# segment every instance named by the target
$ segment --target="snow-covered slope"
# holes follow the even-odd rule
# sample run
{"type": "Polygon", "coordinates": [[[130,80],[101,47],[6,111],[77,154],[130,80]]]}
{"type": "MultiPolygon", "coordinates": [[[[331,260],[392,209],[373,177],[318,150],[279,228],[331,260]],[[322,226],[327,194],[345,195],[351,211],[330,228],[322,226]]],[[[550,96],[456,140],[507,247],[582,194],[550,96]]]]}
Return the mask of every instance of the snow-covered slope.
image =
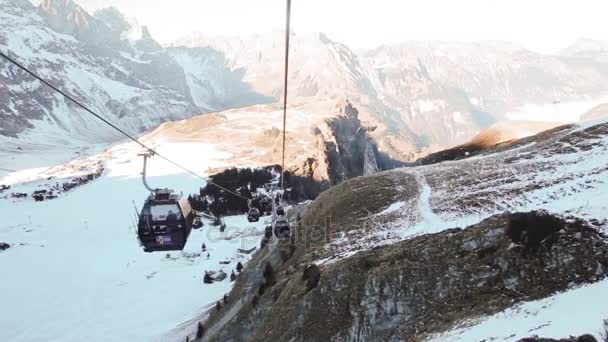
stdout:
{"type": "MultiPolygon", "coordinates": [[[[3,314],[0,323],[0,340],[13,342],[26,341],[159,341],[183,340],[190,331],[182,328],[181,323],[196,319],[225,295],[233,284],[228,279],[209,285],[203,284],[203,272],[223,269],[229,275],[239,261],[246,262],[250,256],[236,252],[238,248],[258,246],[265,224],[263,218],[259,223],[249,224],[244,216],[226,217],[228,227],[224,233],[207,224],[200,230],[194,230],[183,252],[148,254],[139,246],[133,224],[135,206],[140,207],[147,194],[139,176],[141,161],[135,156],[139,149],[134,143],[118,146],[102,154],[54,167],[21,171],[0,179],[0,184],[12,184],[11,192],[31,192],[83,173],[100,162],[106,169],[101,178],[63,194],[51,201],[35,202],[31,199],[0,198],[0,241],[12,245],[8,250],[0,252],[0,265],[3,275],[0,284],[0,299],[3,314]],[[201,251],[202,243],[207,244],[209,256],[201,251]],[[223,266],[219,261],[231,261],[223,266]]],[[[150,162],[150,183],[156,186],[166,186],[186,194],[197,192],[202,183],[199,179],[183,174],[173,166],[153,158],[150,162]]],[[[183,163],[188,163],[196,150],[200,169],[222,166],[221,159],[226,157],[210,146],[198,145],[190,150],[178,143],[161,145],[158,149],[183,163]]]]}
{"type": "Polygon", "coordinates": [[[604,41],[588,39],[579,39],[574,43],[570,46],[560,52],[561,55],[583,59],[590,59],[598,61],[605,63],[608,63],[608,41],[604,41]]]}
{"type": "Polygon", "coordinates": [[[467,322],[449,332],[431,337],[430,341],[461,342],[490,340],[511,341],[516,341],[522,337],[539,336],[558,339],[570,336],[580,336],[586,334],[591,334],[597,336],[602,332],[603,322],[608,316],[608,308],[603,300],[596,300],[604,297],[608,290],[608,279],[593,284],[579,287],[541,300],[524,303],[494,315],[467,322]],[[576,311],[576,317],[571,316],[576,311]]]}
{"type": "MultiPolygon", "coordinates": [[[[227,69],[217,52],[199,49],[191,53],[185,52],[182,56],[196,55],[191,59],[175,57],[156,43],[145,27],[139,27],[115,9],[100,10],[94,17],[70,0],[45,0],[36,8],[27,1],[1,0],[0,5],[0,49],[108,119],[130,133],[137,133],[169,120],[181,119],[209,111],[267,101],[265,97],[253,95],[236,72],[227,69]]],[[[69,143],[72,138],[78,143],[114,142],[118,136],[89,115],[22,71],[2,60],[0,64],[0,96],[8,100],[0,104],[0,134],[9,137],[18,137],[20,141],[46,142],[53,145],[69,143]]]]}
{"type": "MultiPolygon", "coordinates": [[[[424,341],[485,341],[497,339],[514,342],[535,334],[560,338],[575,334],[597,334],[608,312],[598,294],[606,288],[608,241],[608,182],[608,122],[561,127],[485,151],[473,157],[455,161],[408,167],[350,180],[324,192],[308,207],[298,238],[290,241],[294,250],[285,263],[275,267],[276,284],[232,317],[220,312],[210,318],[206,341],[249,340],[424,341]],[[566,314],[567,306],[571,312],[585,312],[579,316],[566,314]],[[305,270],[314,269],[318,267],[316,278],[305,270]]],[[[232,295],[244,295],[237,284],[232,295]]],[[[253,258],[253,264],[266,262],[253,258]]]]}

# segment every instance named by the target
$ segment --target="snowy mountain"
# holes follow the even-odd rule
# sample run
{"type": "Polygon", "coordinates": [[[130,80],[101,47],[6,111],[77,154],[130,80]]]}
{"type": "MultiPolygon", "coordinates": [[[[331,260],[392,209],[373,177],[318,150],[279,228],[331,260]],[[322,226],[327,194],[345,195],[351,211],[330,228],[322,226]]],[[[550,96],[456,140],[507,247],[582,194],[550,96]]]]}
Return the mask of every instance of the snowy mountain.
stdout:
{"type": "MultiPolygon", "coordinates": [[[[347,98],[359,109],[363,121],[379,126],[373,134],[381,150],[396,159],[412,160],[436,150],[464,142],[484,128],[504,119],[570,122],[596,105],[603,96],[608,69],[602,58],[580,58],[581,51],[603,52],[602,43],[581,43],[556,56],[540,55],[508,43],[498,42],[463,43],[453,42],[410,42],[360,51],[355,51],[321,33],[292,35],[289,100],[294,106],[304,105],[316,112],[332,112],[335,103],[347,98]]],[[[196,34],[181,39],[170,47],[163,47],[151,37],[147,28],[111,7],[89,14],[71,0],[44,0],[36,7],[23,0],[1,0],[3,25],[0,29],[0,48],[51,81],[130,132],[139,133],[166,121],[187,118],[197,114],[276,101],[282,97],[283,37],[281,32],[242,37],[212,37],[196,34]]],[[[0,105],[0,132],[2,136],[43,143],[112,142],[119,138],[71,104],[2,60],[0,67],[0,92],[9,100],[0,105]]]]}
{"type": "Polygon", "coordinates": [[[560,54],[566,56],[579,58],[584,59],[594,59],[600,62],[608,63],[608,41],[603,41],[587,39],[579,39],[573,44],[560,52],[560,54]]]}
{"type": "MultiPolygon", "coordinates": [[[[375,136],[385,150],[404,159],[415,159],[418,149],[453,145],[463,142],[493,123],[520,115],[517,120],[571,121],[598,103],[606,94],[604,85],[608,76],[607,65],[594,60],[582,60],[565,56],[541,55],[508,43],[494,42],[467,43],[449,42],[412,42],[360,51],[355,51],[320,34],[292,35],[293,47],[291,55],[290,102],[320,102],[319,110],[323,110],[322,100],[347,97],[365,115],[365,119],[377,123],[379,128],[375,136]],[[571,101],[580,106],[570,106],[571,101]]],[[[211,38],[201,34],[193,34],[177,41],[174,46],[202,47],[208,46],[223,52],[226,56],[230,68],[244,71],[246,80],[259,92],[279,97],[281,93],[282,55],[280,32],[248,37],[229,37],[211,38]]]]}
{"type": "Polygon", "coordinates": [[[591,121],[592,120],[596,120],[608,117],[608,103],[603,103],[592,109],[583,115],[582,118],[585,120],[591,121]]]}
{"type": "MultiPolygon", "coordinates": [[[[0,49],[88,106],[131,133],[137,133],[166,121],[186,118],[196,114],[247,104],[268,101],[265,97],[253,94],[234,71],[226,69],[220,56],[212,50],[198,49],[195,58],[188,58],[188,54],[176,60],[169,51],[162,48],[149,34],[148,30],[127,19],[115,9],[102,10],[92,16],[70,0],[44,0],[37,8],[23,0],[1,0],[0,49]],[[185,68],[208,65],[201,75],[185,68]],[[213,72],[203,73],[210,68],[213,72]]],[[[8,100],[0,104],[0,133],[6,137],[19,137],[19,141],[31,141],[68,144],[73,141],[96,142],[114,142],[120,137],[71,103],[2,59],[0,63],[0,95],[8,100]]]]}

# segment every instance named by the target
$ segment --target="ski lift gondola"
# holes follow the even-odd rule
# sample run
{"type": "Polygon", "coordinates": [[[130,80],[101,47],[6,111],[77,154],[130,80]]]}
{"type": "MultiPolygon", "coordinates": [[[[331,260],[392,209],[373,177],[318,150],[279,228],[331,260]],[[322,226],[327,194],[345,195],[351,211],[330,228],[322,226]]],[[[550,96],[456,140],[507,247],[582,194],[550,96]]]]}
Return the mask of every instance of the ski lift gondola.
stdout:
{"type": "Polygon", "coordinates": [[[152,154],[144,154],[144,169],[142,174],[144,185],[151,193],[145,201],[142,209],[139,215],[139,219],[137,232],[139,240],[145,252],[166,251],[183,250],[192,228],[192,224],[194,217],[194,213],[188,200],[168,189],[153,189],[149,187],[146,181],[146,170],[147,158],[152,154]]]}
{"type": "Polygon", "coordinates": [[[258,209],[256,208],[250,208],[248,212],[248,214],[247,218],[249,222],[258,222],[260,218],[260,213],[258,209]]]}
{"type": "Polygon", "coordinates": [[[275,229],[274,233],[278,239],[288,239],[290,236],[290,227],[288,222],[284,219],[278,219],[275,224],[275,229]]]}
{"type": "Polygon", "coordinates": [[[164,251],[183,250],[192,228],[193,213],[187,200],[181,198],[168,189],[155,190],[148,198],[145,202],[139,217],[138,232],[138,237],[146,252],[164,251]]]}

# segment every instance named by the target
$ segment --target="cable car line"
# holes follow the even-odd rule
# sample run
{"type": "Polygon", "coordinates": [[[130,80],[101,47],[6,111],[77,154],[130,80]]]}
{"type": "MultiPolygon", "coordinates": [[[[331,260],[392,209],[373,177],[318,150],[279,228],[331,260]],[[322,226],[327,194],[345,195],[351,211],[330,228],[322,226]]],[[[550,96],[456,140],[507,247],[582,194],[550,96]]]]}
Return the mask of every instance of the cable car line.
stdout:
{"type": "Polygon", "coordinates": [[[288,76],[289,56],[290,34],[290,27],[291,5],[291,0],[287,0],[286,21],[285,53],[284,83],[283,113],[283,126],[282,149],[282,170],[281,185],[281,189],[284,190],[285,163],[286,136],[287,103],[288,87],[288,76]]]}
{"type": "Polygon", "coordinates": [[[0,170],[8,172],[16,172],[16,170],[12,170],[3,168],[0,168],[0,170]]]}
{"type": "MultiPolygon", "coordinates": [[[[213,182],[191,170],[164,156],[118,127],[89,108],[38,75],[30,70],[26,67],[4,53],[0,50],[0,56],[24,71],[36,79],[63,96],[87,112],[103,122],[112,128],[155,155],[188,173],[209,183],[233,195],[248,201],[250,199],[213,182]]],[[[2,169],[6,171],[13,172],[8,170],[2,169]]]]}

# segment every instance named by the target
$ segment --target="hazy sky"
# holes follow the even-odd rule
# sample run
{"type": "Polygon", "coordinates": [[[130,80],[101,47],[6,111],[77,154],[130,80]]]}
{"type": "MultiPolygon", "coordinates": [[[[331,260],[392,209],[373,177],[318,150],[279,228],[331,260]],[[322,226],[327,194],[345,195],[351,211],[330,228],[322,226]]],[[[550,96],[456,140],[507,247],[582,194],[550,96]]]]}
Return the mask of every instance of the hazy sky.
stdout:
{"type": "MultiPolygon", "coordinates": [[[[533,50],[544,52],[552,52],[564,47],[581,37],[608,40],[608,1],[602,0],[364,0],[292,0],[292,21],[295,32],[325,32],[331,38],[354,47],[369,47],[408,40],[503,40],[512,41],[533,50]]],[[[285,0],[75,0],[89,10],[114,5],[130,16],[134,16],[143,24],[148,25],[153,36],[162,42],[170,42],[192,31],[200,31],[211,35],[226,34],[260,33],[282,28],[284,24],[285,0]]]]}

